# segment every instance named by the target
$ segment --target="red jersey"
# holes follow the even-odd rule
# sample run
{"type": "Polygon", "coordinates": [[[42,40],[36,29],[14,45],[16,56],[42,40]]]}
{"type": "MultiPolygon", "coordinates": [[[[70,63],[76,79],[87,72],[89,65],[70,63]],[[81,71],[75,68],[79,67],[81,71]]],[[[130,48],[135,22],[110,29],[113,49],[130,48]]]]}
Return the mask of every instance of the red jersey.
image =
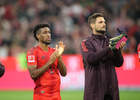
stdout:
{"type": "MultiPolygon", "coordinates": [[[[44,75],[42,75],[35,80],[34,79],[35,86],[34,90],[34,94],[38,94],[38,95],[50,97],[53,96],[60,95],[60,78],[57,66],[58,62],[58,58],[43,74],[44,75]]],[[[28,52],[26,56],[27,60],[27,64],[28,66],[31,65],[37,65],[37,69],[41,67],[49,61],[51,54],[56,50],[54,49],[50,47],[49,47],[47,52],[42,49],[38,44],[36,47],[31,48],[28,52]]]]}

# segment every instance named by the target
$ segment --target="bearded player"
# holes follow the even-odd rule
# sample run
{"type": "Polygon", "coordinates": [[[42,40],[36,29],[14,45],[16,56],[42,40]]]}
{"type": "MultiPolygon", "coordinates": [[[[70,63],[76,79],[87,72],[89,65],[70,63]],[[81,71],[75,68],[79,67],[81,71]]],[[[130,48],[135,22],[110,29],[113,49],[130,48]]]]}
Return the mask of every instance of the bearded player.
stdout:
{"type": "Polygon", "coordinates": [[[49,28],[49,24],[45,23],[40,23],[36,25],[33,32],[35,38],[39,43],[36,47],[32,47],[28,52],[26,58],[27,56],[27,63],[29,72],[31,77],[34,81],[35,85],[33,97],[33,100],[61,100],[60,91],[60,79],[59,72],[61,76],[66,76],[67,72],[67,69],[63,61],[61,56],[65,48],[65,46],[61,40],[59,43],[59,48],[58,48],[57,44],[55,49],[50,47],[49,45],[51,41],[51,32],[49,28]]]}

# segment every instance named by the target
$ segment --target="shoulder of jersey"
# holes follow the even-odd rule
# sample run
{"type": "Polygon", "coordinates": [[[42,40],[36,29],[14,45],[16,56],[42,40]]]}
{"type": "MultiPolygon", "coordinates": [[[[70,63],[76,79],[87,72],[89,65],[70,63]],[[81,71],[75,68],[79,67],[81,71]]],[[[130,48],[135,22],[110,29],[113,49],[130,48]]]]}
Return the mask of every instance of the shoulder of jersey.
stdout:
{"type": "Polygon", "coordinates": [[[85,42],[91,37],[89,36],[82,41],[83,42],[85,42]]]}
{"type": "Polygon", "coordinates": [[[55,48],[50,47],[51,52],[52,51],[55,51],[55,48]]]}
{"type": "Polygon", "coordinates": [[[30,54],[34,54],[32,53],[36,52],[37,48],[38,50],[37,45],[36,47],[32,47],[28,52],[30,54]]]}

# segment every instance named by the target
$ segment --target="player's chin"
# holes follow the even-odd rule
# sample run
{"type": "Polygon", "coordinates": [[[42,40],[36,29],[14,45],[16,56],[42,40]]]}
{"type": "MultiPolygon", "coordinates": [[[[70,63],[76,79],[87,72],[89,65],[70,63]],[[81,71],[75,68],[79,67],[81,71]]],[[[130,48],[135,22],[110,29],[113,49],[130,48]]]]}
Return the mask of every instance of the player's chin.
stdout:
{"type": "Polygon", "coordinates": [[[105,32],[106,30],[107,29],[102,29],[101,32],[105,32]]]}
{"type": "Polygon", "coordinates": [[[107,30],[105,28],[101,28],[103,29],[101,30],[105,32],[107,30]]]}
{"type": "Polygon", "coordinates": [[[48,41],[47,44],[49,45],[51,42],[52,41],[48,41]]]}
{"type": "Polygon", "coordinates": [[[42,42],[45,44],[48,45],[52,42],[51,41],[42,42]]]}
{"type": "Polygon", "coordinates": [[[105,30],[100,31],[103,33],[107,31],[105,30]]]}

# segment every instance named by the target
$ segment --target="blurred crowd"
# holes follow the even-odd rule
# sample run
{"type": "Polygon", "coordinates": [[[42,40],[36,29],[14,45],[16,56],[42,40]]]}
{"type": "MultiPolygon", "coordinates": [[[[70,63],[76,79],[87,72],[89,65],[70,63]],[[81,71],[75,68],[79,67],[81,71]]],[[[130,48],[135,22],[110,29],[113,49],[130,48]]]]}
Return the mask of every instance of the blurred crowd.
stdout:
{"type": "Polygon", "coordinates": [[[41,22],[46,22],[50,24],[51,33],[52,39],[50,46],[54,48],[56,43],[57,45],[60,40],[63,41],[66,46],[64,53],[65,54],[79,54],[80,52],[80,44],[84,38],[91,34],[92,32],[87,22],[88,17],[92,15],[93,13],[98,12],[102,13],[105,17],[107,26],[107,30],[106,34],[111,36],[113,37],[119,35],[118,31],[117,33],[117,28],[118,28],[128,34],[128,40],[126,45],[123,49],[122,52],[127,53],[136,53],[136,48],[140,40],[140,1],[138,0],[0,0],[0,57],[13,56],[15,56],[23,52],[27,52],[30,48],[37,45],[39,43],[34,39],[33,34],[33,29],[35,25],[41,22]]]}

